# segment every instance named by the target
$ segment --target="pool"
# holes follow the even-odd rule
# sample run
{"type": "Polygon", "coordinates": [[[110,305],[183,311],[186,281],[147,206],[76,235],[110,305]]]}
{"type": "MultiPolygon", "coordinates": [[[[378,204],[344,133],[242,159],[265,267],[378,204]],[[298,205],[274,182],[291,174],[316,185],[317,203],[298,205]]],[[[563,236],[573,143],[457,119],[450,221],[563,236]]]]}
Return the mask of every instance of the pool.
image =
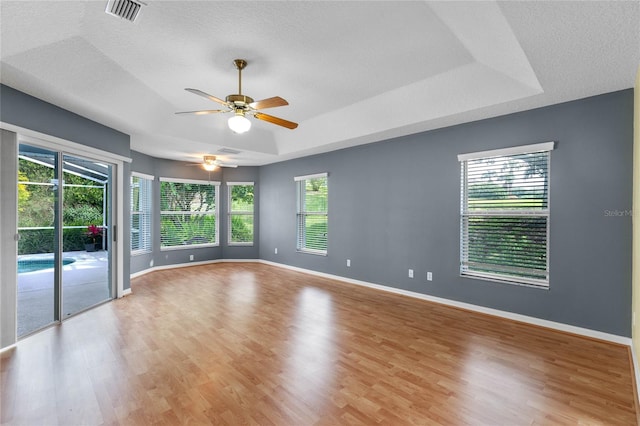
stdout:
{"type": "MultiPolygon", "coordinates": [[[[21,259],[17,261],[18,267],[18,273],[32,272],[45,269],[54,268],[54,259],[40,258],[34,258],[32,259],[21,259]]],[[[63,266],[73,263],[76,261],[74,258],[63,258],[62,260],[63,266]]]]}

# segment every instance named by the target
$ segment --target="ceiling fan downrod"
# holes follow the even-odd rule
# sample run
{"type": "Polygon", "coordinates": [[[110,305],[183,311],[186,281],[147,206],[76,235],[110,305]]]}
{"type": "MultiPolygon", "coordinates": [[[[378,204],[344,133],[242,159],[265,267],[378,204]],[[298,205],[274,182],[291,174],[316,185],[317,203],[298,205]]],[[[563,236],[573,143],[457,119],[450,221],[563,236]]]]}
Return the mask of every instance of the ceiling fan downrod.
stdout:
{"type": "Polygon", "coordinates": [[[235,59],[234,62],[235,65],[238,70],[238,76],[239,74],[238,81],[238,85],[239,89],[238,90],[238,94],[241,95],[242,93],[242,78],[241,74],[243,69],[245,68],[247,64],[246,60],[242,59],[235,59]]]}
{"type": "Polygon", "coordinates": [[[236,114],[244,115],[244,112],[248,110],[247,105],[255,101],[249,96],[242,95],[242,70],[246,67],[247,63],[245,59],[235,59],[234,62],[235,65],[238,70],[238,93],[236,94],[228,95],[226,98],[226,102],[232,104],[230,106],[236,114]]]}

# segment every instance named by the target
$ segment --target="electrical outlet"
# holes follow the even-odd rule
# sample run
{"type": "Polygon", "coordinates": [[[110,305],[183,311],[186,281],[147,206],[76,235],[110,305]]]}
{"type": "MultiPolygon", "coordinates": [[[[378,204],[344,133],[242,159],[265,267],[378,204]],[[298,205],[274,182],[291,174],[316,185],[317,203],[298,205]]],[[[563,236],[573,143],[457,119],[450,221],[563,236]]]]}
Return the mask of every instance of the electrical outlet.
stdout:
{"type": "Polygon", "coordinates": [[[409,269],[408,272],[408,277],[410,278],[414,278],[414,273],[413,269],[409,269]]]}
{"type": "Polygon", "coordinates": [[[351,261],[352,260],[348,259],[346,261],[346,266],[349,267],[351,266],[351,261]]]}
{"type": "Polygon", "coordinates": [[[433,279],[432,272],[427,272],[427,281],[432,281],[433,279]]]}
{"type": "Polygon", "coordinates": [[[278,254],[278,248],[275,248],[274,253],[277,254],[278,254]]]}
{"type": "Polygon", "coordinates": [[[189,257],[189,260],[192,261],[194,260],[194,256],[192,253],[189,257]]]}

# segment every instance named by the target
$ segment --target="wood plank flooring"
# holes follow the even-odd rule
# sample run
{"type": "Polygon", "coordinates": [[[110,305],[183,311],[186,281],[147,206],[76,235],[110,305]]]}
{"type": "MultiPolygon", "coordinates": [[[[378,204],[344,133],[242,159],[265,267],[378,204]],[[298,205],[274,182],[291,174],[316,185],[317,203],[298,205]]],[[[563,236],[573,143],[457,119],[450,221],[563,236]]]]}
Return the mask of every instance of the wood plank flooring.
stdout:
{"type": "Polygon", "coordinates": [[[249,424],[272,425],[404,424],[455,425],[602,424],[628,425],[637,424],[629,348],[356,286],[260,264],[224,263],[154,272],[132,280],[133,295],[99,307],[24,340],[1,356],[1,423],[9,425],[108,425],[249,424]]]}

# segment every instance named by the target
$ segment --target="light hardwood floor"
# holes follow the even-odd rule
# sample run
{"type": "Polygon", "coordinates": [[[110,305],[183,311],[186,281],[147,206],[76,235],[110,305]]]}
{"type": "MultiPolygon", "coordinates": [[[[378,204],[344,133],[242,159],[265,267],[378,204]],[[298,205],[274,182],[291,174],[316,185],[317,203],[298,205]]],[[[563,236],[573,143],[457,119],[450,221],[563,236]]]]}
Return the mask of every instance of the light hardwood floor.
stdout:
{"type": "Polygon", "coordinates": [[[225,263],[154,272],[132,280],[133,295],[94,309],[20,342],[17,347],[2,354],[1,418],[2,424],[49,425],[130,424],[249,424],[272,425],[402,424],[485,425],[573,424],[637,424],[629,348],[585,338],[259,264],[225,263]]]}

